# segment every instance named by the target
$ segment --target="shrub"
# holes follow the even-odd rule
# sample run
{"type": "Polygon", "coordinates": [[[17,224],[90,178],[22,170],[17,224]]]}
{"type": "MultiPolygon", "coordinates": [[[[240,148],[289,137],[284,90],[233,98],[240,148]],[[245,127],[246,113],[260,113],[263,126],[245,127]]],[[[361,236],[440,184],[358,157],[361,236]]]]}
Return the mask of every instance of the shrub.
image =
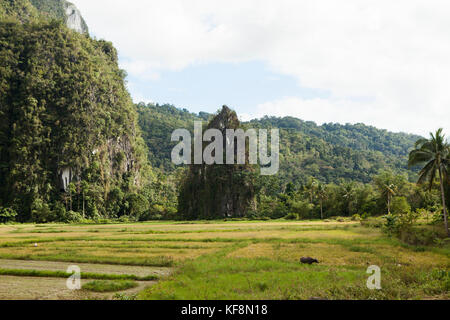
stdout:
{"type": "Polygon", "coordinates": [[[284,219],[289,220],[298,220],[299,218],[298,214],[294,213],[290,213],[284,217],[286,218],[284,219]]]}
{"type": "Polygon", "coordinates": [[[132,193],[127,196],[126,201],[127,205],[125,206],[128,208],[129,214],[130,216],[134,217],[136,221],[140,220],[141,215],[148,211],[149,207],[149,203],[148,201],[143,195],[139,194],[132,193]]]}
{"type": "Polygon", "coordinates": [[[391,209],[391,213],[394,214],[407,214],[411,212],[411,207],[405,197],[397,197],[392,200],[391,209]]]}
{"type": "Polygon", "coordinates": [[[405,239],[409,236],[406,236],[413,233],[413,227],[419,216],[418,212],[412,212],[410,211],[407,213],[395,215],[391,214],[384,216],[386,221],[384,225],[384,230],[387,234],[396,236],[401,239],[405,239]]]}
{"type": "Polygon", "coordinates": [[[72,223],[79,223],[84,221],[83,217],[80,213],[72,211],[68,211],[65,216],[65,221],[63,222],[72,223]]]}
{"type": "Polygon", "coordinates": [[[54,214],[47,203],[40,199],[35,199],[32,205],[32,209],[31,216],[32,221],[36,223],[46,223],[56,221],[56,218],[54,214]]]}
{"type": "Polygon", "coordinates": [[[56,221],[61,222],[68,222],[67,219],[67,213],[64,204],[57,202],[54,207],[53,212],[56,221]]]}
{"type": "Polygon", "coordinates": [[[383,226],[383,220],[379,218],[366,218],[368,219],[363,219],[360,221],[361,225],[365,227],[378,228],[382,228],[383,226]]]}
{"type": "Polygon", "coordinates": [[[400,230],[398,237],[404,242],[411,245],[421,246],[436,245],[442,244],[442,239],[445,239],[447,235],[443,227],[441,226],[413,226],[413,227],[400,230]]]}
{"type": "Polygon", "coordinates": [[[278,202],[276,205],[276,206],[270,215],[270,218],[274,219],[278,219],[283,217],[287,215],[288,213],[288,209],[286,205],[282,202],[278,202]]]}
{"type": "Polygon", "coordinates": [[[294,201],[290,203],[291,208],[291,212],[292,212],[296,214],[302,219],[307,219],[311,217],[314,206],[311,204],[307,202],[303,201],[294,201]]]}
{"type": "Polygon", "coordinates": [[[16,216],[17,216],[17,212],[14,209],[10,208],[6,208],[0,207],[0,223],[5,223],[12,222],[14,221],[16,216]]]}
{"type": "Polygon", "coordinates": [[[118,221],[122,223],[126,223],[130,222],[130,218],[127,216],[123,216],[119,217],[118,221]]]}

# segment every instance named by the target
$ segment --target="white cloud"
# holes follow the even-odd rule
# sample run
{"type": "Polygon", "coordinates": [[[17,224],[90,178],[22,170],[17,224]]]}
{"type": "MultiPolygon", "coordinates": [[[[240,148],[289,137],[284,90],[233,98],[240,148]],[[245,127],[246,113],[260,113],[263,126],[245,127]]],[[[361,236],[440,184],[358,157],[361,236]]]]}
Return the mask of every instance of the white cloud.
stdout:
{"type": "Polygon", "coordinates": [[[92,31],[98,36],[112,41],[127,60],[123,65],[133,76],[156,78],[160,70],[179,70],[193,64],[217,62],[241,62],[259,60],[266,62],[274,72],[295,76],[301,86],[328,90],[331,94],[330,99],[305,100],[298,97],[286,98],[276,102],[269,102],[256,108],[253,117],[265,112],[272,114],[301,116],[304,120],[351,122],[364,122],[392,130],[425,133],[439,126],[450,127],[450,98],[448,86],[450,82],[450,2],[443,0],[342,0],[230,0],[226,1],[208,0],[74,0],[86,19],[92,31]],[[367,99],[370,103],[357,102],[361,97],[367,99]]]}

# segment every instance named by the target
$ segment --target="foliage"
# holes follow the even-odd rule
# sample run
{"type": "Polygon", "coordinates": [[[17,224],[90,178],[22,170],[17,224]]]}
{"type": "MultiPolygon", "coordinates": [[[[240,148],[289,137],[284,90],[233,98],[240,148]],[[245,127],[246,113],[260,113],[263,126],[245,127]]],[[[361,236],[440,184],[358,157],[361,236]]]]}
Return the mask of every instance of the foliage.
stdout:
{"type": "Polygon", "coordinates": [[[125,290],[137,287],[138,283],[134,281],[128,280],[108,280],[110,281],[102,280],[97,280],[86,283],[82,287],[82,289],[85,290],[95,292],[113,292],[125,290]]]}
{"type": "Polygon", "coordinates": [[[95,219],[101,216],[109,216],[108,210],[114,202],[123,209],[125,204],[109,197],[110,190],[120,189],[125,194],[136,193],[152,172],[146,164],[146,150],[138,128],[136,111],[124,84],[124,73],[118,68],[116,51],[109,42],[95,40],[67,29],[60,21],[23,23],[2,20],[0,24],[0,113],[2,120],[0,127],[0,182],[0,203],[15,210],[19,221],[49,222],[58,220],[67,221],[62,215],[61,203],[67,211],[73,210],[95,219]],[[64,171],[71,172],[72,182],[64,191],[62,176],[64,171]],[[117,154],[125,154],[126,162],[117,163],[117,154]]]}
{"type": "MultiPolygon", "coordinates": [[[[312,122],[307,122],[291,117],[280,118],[272,117],[266,117],[259,120],[253,120],[242,125],[247,128],[280,128],[280,167],[279,179],[285,184],[291,182],[298,187],[305,185],[313,178],[325,183],[339,183],[341,179],[358,182],[369,183],[374,175],[378,174],[381,169],[390,170],[396,173],[406,174],[409,180],[416,178],[415,170],[407,170],[406,164],[408,152],[415,142],[420,137],[401,133],[393,133],[360,124],[352,125],[327,124],[319,126],[312,122]]],[[[163,168],[166,172],[175,169],[170,160],[171,150],[175,144],[169,140],[174,129],[185,128],[192,132],[194,121],[210,119],[211,115],[205,113],[193,114],[184,109],[178,109],[171,105],[146,104],[142,103],[137,105],[139,116],[139,120],[149,151],[149,158],[153,166],[163,168]]]]}
{"type": "Polygon", "coordinates": [[[392,203],[392,214],[396,214],[401,215],[407,214],[411,212],[411,207],[407,201],[408,200],[404,197],[397,197],[396,199],[395,197],[392,203]]]}
{"type": "Polygon", "coordinates": [[[17,215],[17,213],[14,209],[10,208],[8,208],[0,207],[0,223],[4,223],[13,222],[15,219],[17,215]]]}
{"type": "Polygon", "coordinates": [[[37,10],[32,5],[28,0],[2,0],[0,3],[0,19],[6,19],[4,18],[14,19],[23,22],[28,21],[32,19],[36,19],[39,15],[37,10]]]}
{"type": "MultiPolygon", "coordinates": [[[[189,171],[181,185],[178,204],[179,216],[189,220],[202,219],[212,219],[244,217],[249,210],[255,205],[255,197],[254,180],[255,172],[254,168],[246,160],[247,164],[240,165],[196,164],[190,165],[189,171]]],[[[212,119],[208,125],[208,129],[219,129],[224,137],[227,129],[236,129],[240,128],[240,123],[235,112],[224,106],[220,112],[212,119]]],[[[223,138],[223,150],[226,150],[226,140],[223,138]]],[[[287,213],[282,213],[280,217],[284,216],[287,213]]]]}
{"type": "Polygon", "coordinates": [[[416,142],[415,149],[409,154],[409,166],[423,165],[423,166],[419,174],[418,184],[428,183],[430,191],[433,187],[434,182],[435,184],[436,176],[439,181],[445,227],[447,231],[447,234],[450,238],[450,232],[448,224],[448,217],[445,191],[446,186],[449,182],[449,176],[448,171],[450,164],[450,145],[446,140],[442,127],[436,131],[436,134],[430,133],[430,139],[421,138],[416,142]]]}

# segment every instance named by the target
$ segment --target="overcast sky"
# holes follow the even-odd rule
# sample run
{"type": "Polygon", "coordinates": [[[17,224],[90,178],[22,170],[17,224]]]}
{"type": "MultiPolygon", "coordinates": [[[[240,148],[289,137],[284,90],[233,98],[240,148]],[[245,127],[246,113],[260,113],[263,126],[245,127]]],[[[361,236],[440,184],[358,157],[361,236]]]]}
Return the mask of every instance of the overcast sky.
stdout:
{"type": "Polygon", "coordinates": [[[317,122],[364,123],[393,131],[425,134],[440,127],[450,131],[450,2],[433,0],[341,0],[221,0],[70,0],[77,5],[89,26],[91,35],[112,41],[119,51],[121,67],[129,73],[128,85],[134,101],[168,103],[197,112],[201,111],[214,112],[225,104],[235,109],[242,119],[258,118],[265,115],[285,116],[289,115],[317,122]]]}

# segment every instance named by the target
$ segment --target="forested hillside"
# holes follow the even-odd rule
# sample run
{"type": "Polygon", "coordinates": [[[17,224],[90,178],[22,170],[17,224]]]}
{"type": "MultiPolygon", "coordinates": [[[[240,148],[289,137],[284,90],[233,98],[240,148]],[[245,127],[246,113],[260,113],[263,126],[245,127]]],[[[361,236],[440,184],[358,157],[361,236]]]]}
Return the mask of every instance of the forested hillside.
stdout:
{"type": "Polygon", "coordinates": [[[39,14],[37,9],[27,0],[2,0],[0,3],[0,19],[10,18],[11,19],[16,19],[22,22],[27,21],[34,18],[37,18],[39,14]]]}
{"type": "MultiPolygon", "coordinates": [[[[254,128],[280,128],[280,146],[281,162],[280,179],[285,183],[292,182],[297,185],[305,184],[309,179],[313,177],[325,183],[337,183],[342,179],[367,183],[382,169],[390,169],[399,174],[407,174],[412,181],[416,178],[416,172],[407,168],[407,157],[415,142],[420,137],[401,133],[392,133],[362,124],[351,125],[327,124],[319,126],[312,122],[307,122],[291,117],[280,118],[272,117],[265,118],[244,123],[244,126],[254,128]]],[[[139,124],[143,131],[143,135],[149,149],[149,159],[154,166],[163,168],[169,171],[174,168],[170,160],[171,150],[175,144],[169,141],[172,131],[179,128],[185,128],[192,130],[194,121],[205,120],[211,115],[204,113],[198,115],[168,105],[138,104],[139,124]]]]}

